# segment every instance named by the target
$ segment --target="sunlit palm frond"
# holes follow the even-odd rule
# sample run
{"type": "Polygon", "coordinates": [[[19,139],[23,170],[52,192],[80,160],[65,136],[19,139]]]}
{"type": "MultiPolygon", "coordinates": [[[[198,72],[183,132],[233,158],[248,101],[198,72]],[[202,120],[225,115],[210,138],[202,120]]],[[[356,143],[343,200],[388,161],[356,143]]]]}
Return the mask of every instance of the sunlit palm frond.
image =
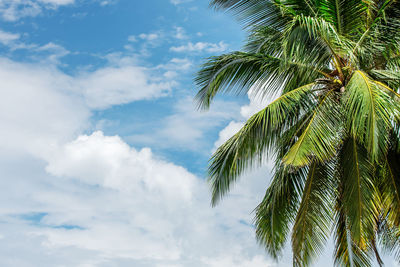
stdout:
{"type": "Polygon", "coordinates": [[[398,254],[400,262],[400,184],[399,180],[400,134],[400,2],[393,0],[268,0],[264,1],[248,0],[212,0],[211,5],[217,8],[232,11],[250,32],[245,52],[235,52],[210,59],[198,73],[196,82],[200,88],[197,98],[200,107],[208,108],[215,95],[222,92],[246,93],[250,90],[263,99],[275,94],[281,95],[277,100],[248,120],[241,130],[218,149],[211,159],[209,177],[213,192],[212,204],[216,203],[229,189],[234,181],[250,167],[263,163],[267,155],[275,157],[275,172],[271,183],[261,204],[256,209],[256,231],[258,239],[274,257],[278,256],[288,238],[292,224],[292,245],[295,266],[309,266],[314,257],[320,253],[329,234],[329,226],[335,213],[335,266],[371,266],[373,258],[381,265],[380,247],[384,248],[386,252],[398,254]]]}
{"type": "Polygon", "coordinates": [[[294,167],[301,167],[310,164],[315,158],[321,162],[327,161],[336,154],[336,149],[340,144],[342,128],[341,119],[340,121],[341,115],[337,105],[335,103],[333,88],[325,94],[319,97],[318,102],[308,121],[306,122],[305,127],[301,134],[285,156],[284,156],[283,160],[286,165],[294,167]]]}
{"type": "Polygon", "coordinates": [[[304,106],[306,101],[301,100],[311,94],[315,84],[309,84],[291,91],[281,96],[270,104],[264,109],[252,116],[246,123],[238,133],[237,133],[226,142],[215,152],[210,161],[209,172],[209,177],[212,187],[212,203],[214,204],[229,190],[230,186],[248,167],[252,166],[256,163],[261,163],[267,150],[280,138],[289,122],[297,117],[300,111],[304,106]]]}
{"type": "Polygon", "coordinates": [[[364,73],[360,71],[356,71],[349,82],[347,88],[347,93],[344,99],[347,118],[347,124],[348,130],[352,136],[366,146],[370,155],[373,160],[377,160],[385,155],[388,147],[388,132],[392,127],[393,116],[398,112],[398,104],[385,90],[382,85],[373,81],[364,73]]]}

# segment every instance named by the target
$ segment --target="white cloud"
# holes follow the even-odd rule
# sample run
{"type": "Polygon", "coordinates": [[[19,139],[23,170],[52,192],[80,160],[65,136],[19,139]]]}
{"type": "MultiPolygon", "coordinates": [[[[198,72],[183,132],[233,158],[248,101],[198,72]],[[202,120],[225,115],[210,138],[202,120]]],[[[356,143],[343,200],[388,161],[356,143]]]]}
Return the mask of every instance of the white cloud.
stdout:
{"type": "Polygon", "coordinates": [[[77,87],[82,89],[84,95],[88,106],[94,109],[102,109],[107,108],[113,105],[123,104],[139,100],[156,98],[164,96],[168,94],[175,83],[172,81],[164,80],[160,80],[159,77],[153,75],[149,69],[143,67],[132,65],[121,65],[119,66],[111,66],[99,69],[93,72],[81,73],[77,78],[76,83],[77,87]]]}
{"type": "Polygon", "coordinates": [[[168,40],[170,35],[165,36],[164,32],[160,30],[156,32],[142,33],[138,35],[132,35],[128,36],[128,42],[130,43],[128,49],[131,50],[135,50],[132,43],[136,43],[137,46],[139,46],[139,50],[141,55],[144,56],[150,56],[151,54],[151,48],[153,48],[157,47],[161,45],[167,40],[168,40]]]}
{"type": "Polygon", "coordinates": [[[143,33],[139,35],[139,39],[140,38],[147,41],[153,41],[161,37],[160,36],[160,35],[156,33],[151,33],[147,34],[143,33]]]}
{"type": "Polygon", "coordinates": [[[70,5],[76,2],[73,0],[0,0],[0,15],[4,20],[9,21],[16,21],[23,17],[30,17],[39,15],[44,9],[54,9],[60,6],[70,5]]]}
{"type": "MultiPolygon", "coordinates": [[[[260,263],[269,266],[262,252],[253,241],[252,227],[241,222],[250,222],[249,212],[253,209],[247,205],[260,199],[261,194],[255,194],[259,188],[259,183],[266,184],[266,180],[255,179],[256,185],[246,180],[247,185],[242,184],[233,192],[233,196],[216,209],[209,209],[209,194],[204,182],[180,167],[154,157],[148,148],[138,151],[125,144],[120,138],[104,136],[100,131],[89,136],[82,136],[72,142],[65,145],[63,149],[50,157],[47,170],[54,175],[73,177],[84,183],[100,185],[100,189],[94,192],[100,195],[94,200],[87,202],[85,198],[66,195],[70,200],[64,198],[58,199],[48,193],[37,198],[42,201],[51,201],[57,205],[72,204],[71,208],[67,209],[64,216],[49,214],[41,222],[50,225],[64,225],[68,224],[79,225],[84,229],[53,229],[37,230],[36,234],[44,236],[47,240],[46,244],[51,248],[75,247],[100,253],[100,258],[127,258],[139,262],[147,259],[151,262],[150,266],[163,263],[184,264],[186,260],[193,266],[217,266],[221,264],[236,263],[240,266],[255,266],[260,263]],[[230,209],[239,202],[243,205],[235,210],[230,209]],[[230,243],[230,252],[226,251],[226,242],[230,243]],[[74,208],[73,202],[81,202],[80,206],[74,208]]],[[[57,211],[64,210],[58,206],[57,211]]]]}
{"type": "Polygon", "coordinates": [[[75,94],[71,77],[62,73],[52,66],[47,66],[36,64],[27,64],[17,63],[0,57],[0,79],[2,82],[0,89],[0,122],[3,129],[0,134],[0,146],[4,149],[8,149],[14,152],[20,150],[43,154],[48,152],[58,141],[66,140],[63,138],[69,138],[78,132],[84,129],[90,114],[82,98],[75,94]]]}
{"type": "Polygon", "coordinates": [[[105,0],[100,2],[100,6],[104,6],[113,5],[117,3],[119,1],[117,0],[105,0]]]}
{"type": "Polygon", "coordinates": [[[89,136],[85,135],[80,137],[73,142],[63,145],[65,146],[49,159],[49,164],[46,169],[53,175],[62,176],[74,177],[89,184],[97,185],[122,191],[137,192],[136,185],[141,183],[145,190],[157,194],[165,194],[166,198],[178,198],[183,201],[188,201],[191,197],[195,177],[181,167],[154,158],[150,149],[146,148],[138,151],[130,147],[117,136],[110,137],[104,136],[102,132],[96,132],[89,136]]]}
{"type": "Polygon", "coordinates": [[[237,266],[272,266],[265,257],[263,249],[259,248],[255,242],[250,212],[261,198],[264,186],[267,182],[262,173],[254,175],[243,181],[221,205],[214,209],[210,208],[209,203],[210,196],[205,182],[181,167],[154,156],[149,149],[136,150],[125,143],[118,137],[104,136],[100,131],[89,135],[82,135],[75,140],[62,145],[46,157],[48,172],[57,177],[45,175],[38,167],[31,167],[32,161],[23,160],[14,162],[19,171],[7,172],[2,164],[11,159],[0,152],[1,162],[0,175],[14,178],[1,180],[0,210],[2,242],[18,248],[18,262],[12,261],[14,254],[9,252],[6,245],[0,245],[0,266],[35,266],[39,262],[46,262],[45,266],[57,266],[61,264],[69,266],[112,266],[222,266],[233,263],[237,266]],[[225,248],[229,243],[229,251],[225,248]]]}
{"type": "Polygon", "coordinates": [[[175,32],[176,30],[174,37],[175,35],[175,38],[180,40],[185,39],[189,38],[188,37],[186,34],[186,33],[183,27],[175,27],[175,32]]]}
{"type": "Polygon", "coordinates": [[[166,148],[171,148],[189,150],[194,150],[200,153],[209,153],[210,148],[207,149],[208,142],[206,133],[220,126],[227,121],[237,118],[237,114],[240,108],[236,103],[217,100],[208,112],[202,112],[197,110],[192,97],[186,97],[175,103],[173,113],[163,118],[156,129],[150,132],[146,131],[145,133],[132,135],[128,138],[130,142],[138,143],[166,148]]]}
{"type": "Polygon", "coordinates": [[[137,42],[137,37],[133,35],[131,35],[128,37],[128,41],[131,42],[137,42]]]}
{"type": "Polygon", "coordinates": [[[52,64],[56,65],[60,63],[60,59],[65,56],[71,53],[70,52],[62,46],[51,42],[41,46],[38,46],[34,44],[27,45],[22,43],[20,44],[14,44],[11,48],[12,50],[19,49],[30,49],[28,50],[34,51],[35,55],[31,57],[36,58],[40,61],[44,62],[47,64],[52,64]]]}
{"type": "Polygon", "coordinates": [[[210,259],[206,260],[207,266],[214,267],[233,267],[231,266],[240,267],[260,267],[262,266],[267,267],[271,267],[276,266],[274,263],[270,262],[266,262],[265,258],[261,256],[255,256],[254,258],[250,259],[244,259],[240,257],[236,257],[229,256],[225,257],[213,259],[210,259]]]}
{"type": "Polygon", "coordinates": [[[192,61],[187,58],[173,58],[166,64],[162,64],[157,66],[157,68],[162,68],[167,70],[182,71],[186,71],[190,69],[193,65],[192,61]]]}
{"type": "Polygon", "coordinates": [[[177,5],[193,1],[194,0],[170,0],[170,1],[172,4],[177,5]]]}
{"type": "Polygon", "coordinates": [[[20,37],[20,35],[15,33],[11,33],[0,30],[0,43],[4,44],[2,45],[7,45],[14,41],[18,40],[20,37]]]}
{"type": "Polygon", "coordinates": [[[190,42],[185,45],[179,46],[174,46],[170,48],[171,51],[176,52],[201,52],[206,51],[204,52],[214,53],[223,52],[227,50],[228,45],[222,41],[216,44],[215,43],[201,42],[194,43],[190,42]]]}
{"type": "Polygon", "coordinates": [[[65,56],[72,53],[62,46],[58,44],[51,42],[41,45],[33,43],[25,43],[19,40],[20,34],[4,34],[3,36],[0,30],[0,43],[2,43],[9,48],[9,52],[14,52],[18,50],[26,50],[29,54],[28,58],[29,58],[37,62],[41,62],[42,64],[53,65],[61,65],[60,59],[65,56]]]}
{"type": "Polygon", "coordinates": [[[40,2],[41,3],[55,5],[55,6],[66,5],[72,4],[76,1],[74,0],[39,0],[36,2],[40,2]]]}
{"type": "Polygon", "coordinates": [[[244,123],[245,122],[241,122],[231,121],[226,127],[219,132],[219,136],[217,141],[215,141],[214,146],[211,152],[215,152],[219,146],[220,146],[224,143],[235,134],[243,127],[244,123]]]}
{"type": "Polygon", "coordinates": [[[45,60],[47,64],[59,64],[59,59],[71,53],[62,46],[58,44],[51,42],[41,45],[33,43],[25,43],[19,39],[21,39],[21,34],[17,33],[13,33],[2,31],[0,28],[0,43],[8,47],[11,52],[18,50],[26,50],[31,53],[30,57],[35,58],[40,62],[45,62],[45,60]]]}
{"type": "MultiPolygon", "coordinates": [[[[156,76],[151,70],[137,66],[131,59],[117,57],[113,60],[110,56],[110,63],[105,67],[92,71],[84,71],[74,75],[68,75],[60,71],[53,64],[43,63],[19,63],[0,57],[0,78],[2,82],[0,89],[0,121],[4,130],[0,133],[0,146],[4,149],[16,150],[16,148],[33,153],[47,153],[56,143],[67,139],[88,127],[89,116],[92,109],[101,109],[138,100],[155,98],[167,95],[174,82],[156,76]]],[[[45,49],[57,48],[51,45],[45,49]]]]}
{"type": "Polygon", "coordinates": [[[166,70],[165,71],[164,76],[168,79],[173,79],[178,78],[179,74],[181,74],[187,72],[193,65],[192,61],[186,58],[172,58],[170,61],[165,64],[161,64],[156,67],[156,69],[166,70]]]}

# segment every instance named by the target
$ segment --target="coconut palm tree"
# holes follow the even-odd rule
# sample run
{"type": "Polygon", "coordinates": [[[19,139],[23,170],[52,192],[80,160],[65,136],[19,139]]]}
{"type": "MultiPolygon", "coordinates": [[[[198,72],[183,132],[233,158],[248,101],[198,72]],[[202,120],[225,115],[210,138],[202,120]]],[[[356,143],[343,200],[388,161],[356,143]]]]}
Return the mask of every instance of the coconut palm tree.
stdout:
{"type": "Polygon", "coordinates": [[[250,118],[240,130],[213,154],[208,170],[212,191],[212,205],[216,204],[229,190],[231,186],[248,168],[261,165],[268,158],[276,160],[272,180],[264,198],[255,211],[256,237],[273,257],[278,258],[290,234],[294,266],[309,266],[322,251],[328,238],[333,234],[335,241],[334,259],[337,266],[371,266],[374,259],[382,266],[378,248],[398,255],[400,218],[400,96],[398,92],[400,84],[400,2],[387,0],[212,0],[211,6],[232,11],[245,26],[250,34],[244,50],[209,58],[197,74],[196,80],[199,90],[196,98],[200,108],[207,109],[218,93],[246,94],[250,89],[257,96],[265,99],[278,96],[275,100],[250,118]]]}

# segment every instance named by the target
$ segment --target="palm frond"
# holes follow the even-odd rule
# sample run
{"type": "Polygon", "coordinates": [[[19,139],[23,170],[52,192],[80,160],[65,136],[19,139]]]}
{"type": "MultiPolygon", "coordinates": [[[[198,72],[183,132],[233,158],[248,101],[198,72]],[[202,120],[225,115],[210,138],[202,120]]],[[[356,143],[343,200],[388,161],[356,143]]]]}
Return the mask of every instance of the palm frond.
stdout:
{"type": "Polygon", "coordinates": [[[360,71],[356,71],[353,75],[347,86],[347,93],[345,97],[344,104],[347,116],[347,127],[350,134],[357,140],[366,146],[370,155],[373,160],[377,160],[386,154],[388,143],[388,132],[392,127],[393,114],[398,114],[398,104],[384,89],[382,85],[372,80],[364,73],[360,71]]]}
{"type": "Polygon", "coordinates": [[[267,190],[264,198],[261,203],[257,206],[255,217],[256,235],[257,239],[267,250],[270,255],[276,259],[279,257],[287,239],[290,229],[290,225],[294,220],[299,202],[301,191],[307,176],[307,168],[299,169],[294,172],[288,172],[286,168],[280,163],[276,168],[270,185],[267,190]]]}
{"type": "Polygon", "coordinates": [[[247,0],[212,0],[210,5],[218,9],[223,9],[228,10],[233,12],[236,16],[246,27],[265,26],[269,26],[274,28],[278,30],[283,28],[287,20],[285,14],[286,13],[295,12],[287,8],[280,1],[276,0],[267,1],[247,0]]]}
{"type": "Polygon", "coordinates": [[[363,2],[358,0],[328,0],[326,1],[320,1],[320,5],[319,9],[322,17],[327,21],[333,24],[338,33],[342,35],[348,36],[352,36],[356,30],[360,28],[363,24],[362,18],[363,18],[362,14],[365,10],[365,6],[363,2]]]}
{"type": "Polygon", "coordinates": [[[343,192],[342,206],[347,219],[348,230],[353,242],[362,250],[366,250],[370,241],[374,235],[374,227],[376,218],[380,215],[376,207],[373,200],[375,193],[375,186],[373,182],[373,176],[374,172],[373,165],[368,158],[368,152],[361,146],[352,138],[345,141],[339,155],[340,181],[343,192]]]}
{"type": "Polygon", "coordinates": [[[310,164],[313,160],[315,158],[321,162],[327,161],[336,153],[336,149],[340,144],[340,140],[342,129],[341,116],[334,99],[334,90],[332,89],[322,96],[318,102],[305,126],[305,128],[295,143],[284,157],[283,160],[286,165],[294,167],[301,167],[310,164]]]}
{"type": "MultiPolygon", "coordinates": [[[[389,207],[389,210],[400,210],[400,154],[390,149],[385,159],[383,171],[382,176],[385,185],[383,195],[387,198],[386,203],[387,207],[389,207]]],[[[400,227],[400,214],[396,212],[389,212],[388,219],[395,227],[400,227]]]]}
{"type": "Polygon", "coordinates": [[[336,223],[335,229],[336,233],[335,248],[335,266],[342,267],[367,267],[371,266],[371,259],[367,252],[361,249],[353,241],[349,229],[345,212],[344,212],[342,203],[340,202],[343,195],[339,197],[337,202],[336,223]]]}
{"type": "Polygon", "coordinates": [[[233,92],[237,94],[245,94],[251,89],[262,98],[268,95],[273,95],[283,88],[286,82],[296,78],[299,86],[306,84],[311,80],[317,76],[322,77],[319,71],[312,66],[298,62],[288,62],[283,59],[267,55],[238,52],[233,53],[211,58],[198,73],[195,81],[200,89],[196,96],[199,107],[205,109],[209,107],[212,100],[217,93],[226,92],[233,92]]]}
{"type": "Polygon", "coordinates": [[[330,232],[333,220],[332,214],[333,206],[333,191],[334,185],[333,176],[333,172],[329,164],[322,164],[314,162],[309,166],[308,174],[303,193],[302,198],[295,221],[292,233],[292,247],[294,255],[293,261],[295,266],[309,266],[315,256],[321,253],[330,232]]]}
{"type": "Polygon", "coordinates": [[[209,178],[212,188],[212,203],[216,204],[221,197],[229,190],[230,186],[248,167],[252,166],[256,163],[261,163],[264,157],[266,152],[282,134],[287,125],[296,117],[307,102],[302,100],[312,93],[315,84],[307,84],[283,95],[274,101],[265,108],[251,117],[246,123],[241,130],[221,146],[217,150],[211,158],[208,170],[209,178]]]}

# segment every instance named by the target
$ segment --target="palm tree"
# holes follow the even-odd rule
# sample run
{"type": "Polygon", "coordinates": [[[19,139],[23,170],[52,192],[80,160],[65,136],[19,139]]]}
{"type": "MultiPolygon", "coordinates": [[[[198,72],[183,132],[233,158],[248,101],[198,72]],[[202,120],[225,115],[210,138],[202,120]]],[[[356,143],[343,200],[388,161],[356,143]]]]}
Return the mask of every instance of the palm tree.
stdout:
{"type": "Polygon", "coordinates": [[[208,172],[212,190],[212,205],[216,204],[246,169],[262,164],[266,158],[273,158],[275,162],[272,180],[264,198],[255,211],[256,234],[259,241],[273,257],[278,258],[290,233],[294,266],[309,266],[321,252],[328,238],[333,234],[335,239],[334,259],[337,266],[370,266],[375,257],[379,265],[383,264],[378,252],[378,247],[398,255],[400,224],[400,96],[398,92],[400,85],[400,2],[392,0],[212,0],[211,5],[219,9],[231,10],[249,31],[249,37],[243,52],[234,52],[210,58],[201,68],[195,80],[199,88],[196,98],[200,108],[207,109],[216,95],[220,92],[241,94],[250,91],[262,98],[279,96],[266,107],[251,117],[240,131],[218,148],[210,160],[208,172]]]}

